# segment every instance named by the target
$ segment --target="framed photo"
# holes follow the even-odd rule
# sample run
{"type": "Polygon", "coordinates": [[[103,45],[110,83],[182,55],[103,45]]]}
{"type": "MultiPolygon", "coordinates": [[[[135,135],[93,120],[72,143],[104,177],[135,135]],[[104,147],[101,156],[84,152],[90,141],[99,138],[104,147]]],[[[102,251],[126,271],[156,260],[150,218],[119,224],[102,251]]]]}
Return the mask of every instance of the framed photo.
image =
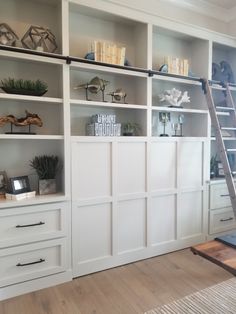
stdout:
{"type": "Polygon", "coordinates": [[[24,193],[32,191],[31,190],[29,182],[29,180],[28,176],[19,176],[21,177],[16,177],[10,178],[10,182],[12,194],[17,194],[24,193]]]}
{"type": "Polygon", "coordinates": [[[224,177],[225,176],[224,173],[223,166],[221,162],[217,162],[217,177],[224,177]]]}
{"type": "Polygon", "coordinates": [[[7,175],[5,171],[0,171],[0,197],[4,196],[8,189],[8,180],[7,175]]]}

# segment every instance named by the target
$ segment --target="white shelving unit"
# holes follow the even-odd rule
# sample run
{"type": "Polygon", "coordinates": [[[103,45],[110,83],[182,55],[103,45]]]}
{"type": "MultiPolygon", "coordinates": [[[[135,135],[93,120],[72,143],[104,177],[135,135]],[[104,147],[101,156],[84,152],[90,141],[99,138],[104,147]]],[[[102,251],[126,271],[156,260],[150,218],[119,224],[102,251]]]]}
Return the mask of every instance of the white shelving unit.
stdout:
{"type": "MultiPolygon", "coordinates": [[[[36,135],[4,134],[10,129],[7,125],[0,128],[0,140],[1,170],[6,170],[9,176],[28,175],[33,188],[37,189],[37,178],[29,166],[29,162],[35,155],[46,154],[58,155],[63,163],[63,170],[58,179],[58,193],[50,196],[42,196],[19,202],[0,200],[0,215],[14,226],[19,219],[37,222],[39,216],[32,216],[34,211],[45,216],[46,227],[30,230],[34,235],[30,243],[13,237],[0,248],[0,266],[7,272],[7,264],[15,261],[15,257],[10,257],[16,245],[20,256],[25,252],[29,257],[32,251],[50,255],[49,264],[41,269],[36,268],[36,276],[32,277],[28,272],[15,274],[8,280],[0,280],[0,299],[34,290],[68,280],[78,276],[184,248],[205,240],[208,233],[208,187],[210,168],[211,144],[214,152],[214,141],[211,135],[210,120],[200,82],[195,77],[211,78],[211,63],[227,57],[234,65],[233,56],[236,46],[222,34],[223,47],[218,41],[222,36],[209,33],[209,39],[199,30],[196,38],[189,26],[166,21],[166,28],[162,23],[138,19],[132,10],[126,8],[121,17],[108,5],[100,1],[52,0],[17,0],[1,1],[1,21],[8,23],[21,38],[31,24],[47,25],[56,36],[58,44],[57,54],[30,54],[25,49],[21,52],[0,50],[0,80],[8,77],[45,80],[48,84],[48,92],[42,97],[11,95],[0,92],[0,116],[11,114],[24,117],[24,110],[39,114],[43,121],[43,128],[31,127],[36,135]],[[138,136],[102,137],[86,136],[86,127],[92,115],[101,113],[114,113],[121,124],[129,122],[139,124],[140,128],[138,136]],[[83,60],[95,39],[118,43],[126,46],[126,56],[132,67],[116,67],[83,60]],[[157,72],[162,64],[166,55],[189,60],[192,77],[163,75],[157,72]],[[160,103],[159,94],[173,88],[187,91],[192,101],[188,104],[183,104],[183,108],[170,108],[167,103],[160,103]],[[105,91],[105,103],[100,94],[89,94],[91,101],[86,99],[84,89],[74,90],[76,86],[87,83],[96,76],[109,82],[105,91]],[[127,94],[126,103],[112,103],[109,93],[121,87],[127,94]],[[166,129],[169,137],[160,137],[163,128],[159,120],[159,112],[170,112],[171,120],[166,129]],[[184,116],[183,137],[174,137],[173,125],[180,114],[184,116]],[[11,245],[11,251],[7,251],[7,245],[11,245]],[[47,239],[45,232],[51,235],[47,239]]],[[[216,85],[216,94],[224,90],[216,85]]]]}

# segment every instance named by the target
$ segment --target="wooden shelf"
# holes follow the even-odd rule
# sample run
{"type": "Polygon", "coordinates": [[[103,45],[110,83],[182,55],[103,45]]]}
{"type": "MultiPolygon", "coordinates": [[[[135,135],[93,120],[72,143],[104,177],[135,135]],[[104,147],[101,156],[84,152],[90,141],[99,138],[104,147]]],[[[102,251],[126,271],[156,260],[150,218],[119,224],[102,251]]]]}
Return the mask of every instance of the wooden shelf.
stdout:
{"type": "MultiPolygon", "coordinates": [[[[109,67],[109,64],[100,64],[102,65],[94,64],[93,61],[90,61],[90,63],[74,62],[71,63],[70,68],[76,70],[82,69],[88,71],[94,72],[94,71],[98,72],[109,73],[115,74],[132,76],[139,77],[148,77],[148,73],[143,73],[138,71],[139,69],[137,68],[122,66],[120,68],[116,68],[111,65],[109,67]]],[[[148,71],[145,69],[141,69],[139,70],[144,70],[148,71]]]]}
{"type": "Polygon", "coordinates": [[[0,139],[5,140],[16,140],[14,139],[21,140],[63,140],[64,138],[64,136],[62,135],[39,135],[15,134],[0,134],[0,139]]]}
{"type": "Polygon", "coordinates": [[[155,74],[153,77],[154,80],[157,80],[171,82],[184,84],[197,86],[201,87],[203,85],[198,81],[192,80],[192,78],[190,77],[183,78],[182,76],[179,77],[173,76],[172,77],[170,73],[168,76],[155,74]]]}
{"type": "Polygon", "coordinates": [[[152,110],[160,111],[173,112],[182,113],[180,112],[189,113],[206,114],[208,114],[208,110],[191,109],[181,108],[176,108],[156,106],[152,106],[152,110]]]}
{"type": "Polygon", "coordinates": [[[0,209],[15,207],[26,206],[34,205],[39,204],[50,203],[61,202],[69,200],[69,197],[66,196],[62,193],[56,193],[58,194],[42,195],[36,195],[36,197],[22,200],[12,200],[0,199],[0,209]]]}
{"type": "Polygon", "coordinates": [[[71,99],[70,101],[71,105],[81,105],[99,107],[116,108],[133,109],[143,109],[143,110],[147,109],[147,106],[132,104],[112,103],[110,102],[89,101],[76,99],[71,99]]]}
{"type": "Polygon", "coordinates": [[[0,100],[13,100],[21,102],[35,102],[52,103],[56,103],[61,104],[63,103],[63,99],[62,98],[44,97],[45,96],[40,97],[36,96],[20,95],[12,94],[0,93],[0,100]]]}

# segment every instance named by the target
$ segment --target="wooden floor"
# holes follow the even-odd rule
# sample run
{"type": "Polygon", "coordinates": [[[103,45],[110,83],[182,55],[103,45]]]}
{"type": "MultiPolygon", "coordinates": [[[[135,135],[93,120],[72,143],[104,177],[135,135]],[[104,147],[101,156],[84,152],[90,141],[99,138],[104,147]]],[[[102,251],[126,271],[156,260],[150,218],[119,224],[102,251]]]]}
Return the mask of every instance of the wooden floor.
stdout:
{"type": "Polygon", "coordinates": [[[189,249],[146,260],[98,273],[79,278],[69,283],[46,289],[22,296],[0,302],[0,314],[128,314],[143,313],[148,310],[158,306],[172,301],[199,290],[228,279],[232,277],[232,275],[218,266],[206,260],[199,256],[193,255],[189,249]]]}

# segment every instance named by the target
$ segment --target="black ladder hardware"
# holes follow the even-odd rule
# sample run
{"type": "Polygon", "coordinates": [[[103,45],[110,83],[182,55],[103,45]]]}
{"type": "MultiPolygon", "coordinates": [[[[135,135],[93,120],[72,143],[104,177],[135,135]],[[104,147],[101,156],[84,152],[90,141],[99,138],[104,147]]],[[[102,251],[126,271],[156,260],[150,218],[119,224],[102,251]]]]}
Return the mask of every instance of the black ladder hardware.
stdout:
{"type": "Polygon", "coordinates": [[[233,176],[235,173],[235,171],[232,171],[229,162],[227,153],[231,152],[232,153],[236,153],[236,148],[226,148],[225,145],[224,139],[222,135],[222,131],[225,130],[234,133],[233,137],[235,137],[236,125],[236,114],[235,107],[232,95],[228,84],[224,84],[224,91],[226,106],[223,107],[219,106],[215,106],[213,97],[212,92],[212,88],[208,80],[202,78],[202,86],[206,99],[207,104],[208,106],[211,119],[211,123],[213,128],[215,132],[215,135],[218,153],[223,167],[225,178],[227,185],[232,206],[235,218],[236,218],[236,190],[233,176]],[[229,119],[231,126],[221,126],[218,116],[219,116],[219,110],[229,113],[227,119],[229,119]]]}

